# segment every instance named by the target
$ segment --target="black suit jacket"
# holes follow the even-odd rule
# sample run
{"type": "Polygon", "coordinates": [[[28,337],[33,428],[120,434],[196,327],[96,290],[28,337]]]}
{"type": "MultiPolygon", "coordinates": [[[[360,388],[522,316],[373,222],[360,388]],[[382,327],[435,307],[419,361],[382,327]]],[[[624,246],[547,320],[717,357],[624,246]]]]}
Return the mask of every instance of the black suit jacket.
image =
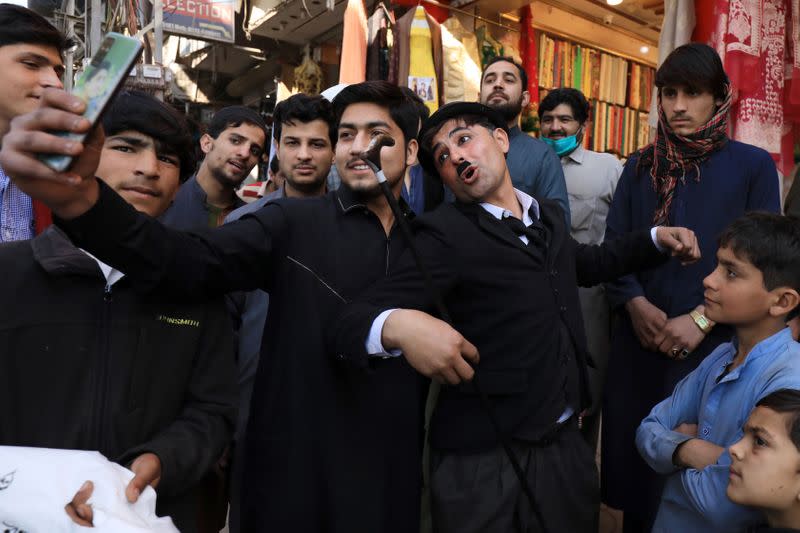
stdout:
{"type": "MultiPolygon", "coordinates": [[[[585,338],[577,288],[614,279],[626,273],[660,264],[665,258],[652,243],[649,231],[638,232],[599,246],[582,245],[570,237],[562,211],[555,201],[539,201],[542,220],[551,232],[544,265],[510,229],[478,205],[443,204],[439,209],[416,219],[416,243],[451,314],[454,327],[479,349],[480,361],[476,369],[482,388],[490,397],[503,431],[516,436],[524,425],[526,438],[540,436],[550,429],[565,408],[565,382],[568,370],[577,370],[585,387],[577,409],[589,404],[585,373],[590,357],[585,338]],[[569,331],[566,343],[560,332],[569,331]]],[[[380,282],[347,307],[331,332],[338,353],[357,362],[367,356],[364,342],[373,320],[382,310],[395,307],[430,310],[433,302],[409,253],[404,254],[388,278],[380,282]]],[[[497,438],[472,386],[443,387],[432,419],[431,442],[436,449],[484,449],[497,445],[497,438]]]]}

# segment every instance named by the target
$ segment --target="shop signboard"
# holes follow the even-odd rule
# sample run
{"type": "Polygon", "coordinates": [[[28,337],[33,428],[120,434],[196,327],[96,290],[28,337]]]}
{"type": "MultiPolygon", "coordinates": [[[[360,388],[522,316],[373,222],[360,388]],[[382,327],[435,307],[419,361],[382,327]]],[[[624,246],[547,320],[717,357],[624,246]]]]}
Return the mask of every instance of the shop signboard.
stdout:
{"type": "Polygon", "coordinates": [[[227,42],[234,42],[234,30],[235,8],[234,0],[164,0],[163,9],[163,26],[166,32],[194,37],[200,39],[227,42]]]}

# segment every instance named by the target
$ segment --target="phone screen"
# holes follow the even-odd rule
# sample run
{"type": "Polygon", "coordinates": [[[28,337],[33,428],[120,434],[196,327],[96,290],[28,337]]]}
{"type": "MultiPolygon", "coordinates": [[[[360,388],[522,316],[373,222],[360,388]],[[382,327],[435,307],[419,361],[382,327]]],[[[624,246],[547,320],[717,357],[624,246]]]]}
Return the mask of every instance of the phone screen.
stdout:
{"type": "MultiPolygon", "coordinates": [[[[106,107],[128,76],[130,71],[142,50],[142,43],[137,39],[114,33],[108,33],[103,39],[99,48],[87,67],[75,83],[72,93],[85,101],[87,105],[84,115],[94,126],[106,107]]],[[[47,154],[40,157],[42,161],[55,170],[63,171],[68,168],[72,160],[72,156],[52,154],[47,154]]],[[[55,134],[82,142],[87,134],[81,134],[69,132],[59,132],[55,134]]]]}

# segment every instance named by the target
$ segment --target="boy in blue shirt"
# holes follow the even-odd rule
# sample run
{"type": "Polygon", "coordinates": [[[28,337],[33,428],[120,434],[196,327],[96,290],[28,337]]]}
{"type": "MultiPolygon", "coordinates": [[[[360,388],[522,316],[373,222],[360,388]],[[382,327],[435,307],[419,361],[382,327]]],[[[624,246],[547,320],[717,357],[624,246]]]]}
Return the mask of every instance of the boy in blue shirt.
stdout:
{"type": "Polygon", "coordinates": [[[757,508],[765,514],[766,524],[760,524],[748,529],[748,533],[779,533],[800,532],[800,390],[783,389],[772,393],[758,402],[743,429],[743,438],[729,448],[732,463],[727,491],[728,498],[736,503],[757,508]]]}
{"type": "Polygon", "coordinates": [[[735,221],[721,236],[717,254],[718,266],[704,281],[705,315],[709,320],[735,326],[736,334],[732,341],[719,346],[691,373],[678,384],[670,397],[656,405],[637,430],[636,445],[643,458],[656,472],[667,475],[653,532],[726,532],[742,530],[745,525],[759,518],[758,511],[733,503],[726,495],[731,457],[725,448],[741,438],[743,424],[759,400],[778,389],[800,389],[800,345],[793,340],[785,321],[796,312],[800,299],[800,222],[795,218],[763,213],[751,213],[735,221]]]}

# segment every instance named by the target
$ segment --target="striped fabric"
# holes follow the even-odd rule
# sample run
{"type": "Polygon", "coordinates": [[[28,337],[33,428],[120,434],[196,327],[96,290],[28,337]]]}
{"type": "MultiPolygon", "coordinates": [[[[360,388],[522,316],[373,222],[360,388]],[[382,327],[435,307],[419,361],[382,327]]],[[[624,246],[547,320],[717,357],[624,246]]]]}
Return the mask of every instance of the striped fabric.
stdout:
{"type": "Polygon", "coordinates": [[[700,181],[699,165],[727,141],[728,114],[731,104],[732,93],[730,83],[726,87],[726,96],[723,103],[709,121],[702,127],[688,136],[682,136],[673,132],[668,125],[666,116],[659,100],[658,107],[659,120],[654,142],[641,150],[637,166],[649,167],[653,186],[659,195],[653,221],[656,226],[668,223],[670,208],[678,180],[684,178],[688,170],[695,169],[695,181],[700,181]]]}

